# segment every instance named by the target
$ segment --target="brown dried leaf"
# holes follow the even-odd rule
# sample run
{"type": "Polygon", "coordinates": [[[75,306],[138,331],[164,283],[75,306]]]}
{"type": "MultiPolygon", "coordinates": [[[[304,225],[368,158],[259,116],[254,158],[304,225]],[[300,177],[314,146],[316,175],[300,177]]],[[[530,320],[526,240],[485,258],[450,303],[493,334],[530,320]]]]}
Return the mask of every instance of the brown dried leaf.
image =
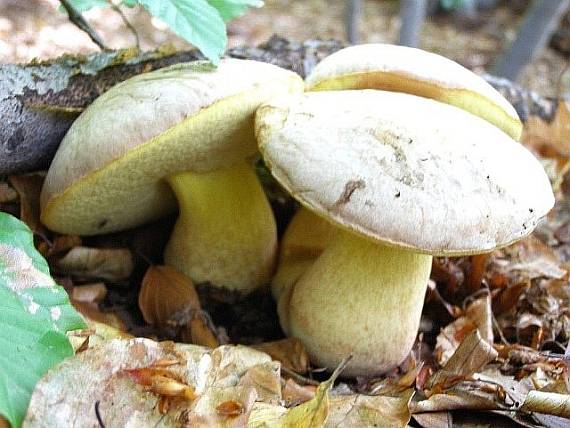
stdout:
{"type": "Polygon", "coordinates": [[[393,397],[387,396],[372,396],[360,395],[334,396],[330,398],[330,404],[329,415],[325,424],[326,428],[341,427],[406,427],[410,420],[411,415],[408,406],[415,391],[411,388],[401,394],[393,397]]]}
{"type": "MultiPolygon", "coordinates": [[[[190,336],[190,342],[194,344],[211,348],[215,348],[220,345],[216,337],[209,326],[205,319],[203,315],[199,313],[195,313],[192,319],[189,324],[190,336]]],[[[187,337],[186,336],[183,332],[183,337],[187,337]]]]}
{"type": "Polygon", "coordinates": [[[451,412],[434,412],[432,413],[423,413],[415,414],[412,416],[414,420],[424,428],[453,428],[453,418],[451,412]]]}
{"type": "Polygon", "coordinates": [[[11,176],[9,178],[11,184],[20,196],[20,219],[27,224],[34,234],[45,234],[46,230],[40,220],[40,195],[44,177],[37,174],[31,174],[27,175],[11,176]]]}
{"type": "Polygon", "coordinates": [[[300,374],[304,374],[308,371],[309,359],[308,355],[301,341],[296,338],[288,338],[282,340],[262,343],[252,347],[270,355],[275,360],[280,361],[285,368],[292,370],[300,374]]]}
{"type": "Polygon", "coordinates": [[[266,403],[277,404],[281,401],[282,395],[280,373],[280,366],[278,362],[274,361],[271,362],[252,367],[246,371],[238,383],[239,386],[256,389],[258,399],[266,403]]]}
{"type": "Polygon", "coordinates": [[[239,402],[231,400],[232,401],[226,401],[219,404],[216,408],[216,410],[219,415],[233,417],[240,416],[238,415],[242,414],[244,409],[242,404],[239,402]]]}
{"type": "Polygon", "coordinates": [[[200,302],[192,281],[189,277],[168,266],[150,266],[147,271],[143,279],[138,301],[139,307],[145,319],[149,324],[166,325],[173,315],[179,312],[187,309],[194,312],[200,310],[200,302]]]}
{"type": "Polygon", "coordinates": [[[545,121],[538,115],[530,115],[525,123],[522,139],[524,144],[534,147],[546,146],[555,150],[560,154],[566,157],[570,156],[570,107],[567,100],[559,99],[556,114],[553,120],[549,122],[545,121]]]}
{"type": "Polygon", "coordinates": [[[61,259],[54,264],[59,273],[70,275],[79,279],[103,279],[113,282],[123,280],[127,278],[131,275],[133,268],[133,261],[131,252],[127,249],[104,249],[85,247],[74,247],[61,259]]]}
{"type": "Polygon", "coordinates": [[[302,386],[298,384],[292,379],[287,379],[284,386],[282,392],[283,398],[286,407],[292,407],[300,404],[310,400],[314,397],[316,391],[316,387],[312,385],[306,385],[302,386]]]}
{"type": "Polygon", "coordinates": [[[489,343],[493,343],[493,335],[492,324],[493,316],[491,308],[491,298],[488,294],[471,303],[466,310],[464,316],[457,319],[444,328],[438,336],[435,351],[435,356],[440,365],[444,365],[456,351],[463,340],[474,330],[478,330],[481,337],[489,343]]]}
{"type": "Polygon", "coordinates": [[[549,392],[535,391],[530,391],[521,407],[521,411],[535,412],[557,416],[565,418],[570,418],[570,395],[566,394],[561,394],[549,392]]]}
{"type": "Polygon", "coordinates": [[[67,359],[51,370],[38,383],[32,397],[24,425],[32,427],[68,427],[99,426],[94,410],[94,404],[98,402],[99,413],[107,426],[155,426],[168,427],[193,426],[245,426],[253,404],[258,397],[255,388],[239,386],[240,379],[253,367],[271,363],[270,356],[242,346],[225,346],[212,350],[192,345],[175,344],[171,342],[158,343],[147,339],[138,338],[129,340],[111,340],[67,359]],[[218,405],[233,400],[243,405],[243,413],[236,417],[220,415],[217,410],[218,405]],[[192,400],[187,398],[188,387],[198,396],[192,400]],[[169,405],[163,406],[165,393],[169,394],[169,405]],[[134,374],[140,380],[133,381],[134,374]]]}
{"type": "Polygon", "coordinates": [[[107,288],[105,284],[101,282],[96,283],[88,284],[78,286],[74,286],[71,294],[71,298],[75,301],[85,303],[98,303],[104,299],[107,293],[107,288]]]}
{"type": "Polygon", "coordinates": [[[488,342],[481,338],[479,331],[474,329],[463,341],[442,369],[436,372],[429,380],[427,384],[427,389],[432,390],[437,387],[445,389],[448,383],[473,375],[487,364],[497,358],[498,354],[488,342]]]}
{"type": "Polygon", "coordinates": [[[13,202],[17,200],[18,196],[18,194],[10,184],[6,182],[2,181],[0,181],[0,204],[5,203],[13,202]]]}

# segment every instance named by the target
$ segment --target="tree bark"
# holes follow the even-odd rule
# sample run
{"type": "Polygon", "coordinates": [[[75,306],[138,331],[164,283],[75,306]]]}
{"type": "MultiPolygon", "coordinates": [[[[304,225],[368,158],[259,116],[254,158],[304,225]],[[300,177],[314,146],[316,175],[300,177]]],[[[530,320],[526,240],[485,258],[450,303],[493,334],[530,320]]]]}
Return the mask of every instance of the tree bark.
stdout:
{"type": "MultiPolygon", "coordinates": [[[[135,75],[172,64],[204,58],[195,50],[179,52],[163,50],[141,53],[132,50],[113,51],[84,56],[64,56],[53,61],[20,65],[8,64],[0,65],[0,115],[3,119],[0,125],[0,175],[17,174],[44,169],[48,167],[62,138],[80,112],[98,96],[115,84],[135,75]]],[[[341,42],[310,40],[300,43],[274,37],[259,47],[230,49],[228,57],[257,60],[271,63],[296,72],[304,77],[319,61],[342,47],[341,42]]],[[[507,80],[486,76],[487,80],[501,91],[513,104],[524,122],[530,115],[537,115],[549,123],[556,113],[557,100],[548,100],[524,90],[507,80]]]]}

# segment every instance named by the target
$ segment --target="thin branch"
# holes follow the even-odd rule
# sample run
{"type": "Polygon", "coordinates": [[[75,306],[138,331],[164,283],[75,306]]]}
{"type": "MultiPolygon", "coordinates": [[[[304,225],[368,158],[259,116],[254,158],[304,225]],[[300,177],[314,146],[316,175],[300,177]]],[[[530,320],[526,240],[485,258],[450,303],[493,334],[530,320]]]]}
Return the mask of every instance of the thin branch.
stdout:
{"type": "Polygon", "coordinates": [[[91,28],[87,22],[83,17],[68,0],[60,0],[60,2],[67,12],[70,21],[89,36],[94,43],[98,45],[101,50],[107,50],[109,49],[104,43],[98,34],[91,28]]]}
{"type": "Polygon", "coordinates": [[[134,35],[135,39],[136,48],[140,51],[140,40],[139,35],[136,29],[130,22],[127,18],[122,9],[111,0],[107,0],[110,5],[111,8],[117,13],[118,13],[126,27],[130,30],[133,35],[134,35]]]}

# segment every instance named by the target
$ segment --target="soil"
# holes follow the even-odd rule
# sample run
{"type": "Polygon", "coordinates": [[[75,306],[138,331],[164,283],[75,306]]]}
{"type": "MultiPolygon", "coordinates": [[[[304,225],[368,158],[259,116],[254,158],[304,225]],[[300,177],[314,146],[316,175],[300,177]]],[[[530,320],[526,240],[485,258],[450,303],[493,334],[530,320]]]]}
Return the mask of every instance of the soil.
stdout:
{"type": "MultiPolygon", "coordinates": [[[[66,15],[58,10],[59,0],[0,0],[0,62],[27,62],[35,58],[50,58],[66,53],[87,53],[98,49],[87,36],[68,21],[66,15]]],[[[296,41],[315,38],[344,40],[344,1],[308,0],[268,0],[263,8],[253,10],[228,24],[229,46],[254,45],[264,42],[274,33],[296,41]]],[[[457,61],[478,72],[483,72],[514,38],[522,16],[520,11],[513,8],[513,4],[524,3],[516,1],[481,15],[475,21],[467,23],[452,15],[442,15],[428,18],[422,32],[421,47],[444,55],[457,61]]],[[[362,24],[360,30],[361,42],[396,42],[399,29],[399,2],[391,0],[364,0],[362,24]]],[[[557,95],[559,78],[566,68],[566,59],[551,48],[545,48],[538,59],[526,69],[519,81],[522,85],[543,95],[552,96],[557,95]]],[[[188,48],[187,43],[170,32],[162,22],[152,18],[141,8],[125,9],[125,15],[138,31],[142,49],[151,49],[165,42],[180,48],[188,48]]],[[[110,47],[115,48],[133,46],[134,38],[118,14],[109,9],[96,9],[85,13],[85,17],[110,47]]],[[[562,91],[570,91],[570,82],[563,80],[562,91]]]]}

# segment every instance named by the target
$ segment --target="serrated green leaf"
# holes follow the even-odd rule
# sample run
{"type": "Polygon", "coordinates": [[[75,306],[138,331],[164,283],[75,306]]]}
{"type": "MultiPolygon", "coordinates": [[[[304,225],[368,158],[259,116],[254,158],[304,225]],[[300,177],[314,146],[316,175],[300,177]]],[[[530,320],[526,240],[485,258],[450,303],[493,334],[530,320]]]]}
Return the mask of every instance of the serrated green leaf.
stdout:
{"type": "Polygon", "coordinates": [[[171,30],[194,45],[213,63],[217,65],[221,56],[224,52],[227,44],[227,38],[225,24],[218,12],[205,0],[137,0],[152,15],[158,18],[167,24],[171,30]]]}
{"type": "Polygon", "coordinates": [[[240,16],[244,14],[246,10],[250,7],[262,7],[264,4],[264,2],[260,0],[207,0],[209,4],[215,8],[225,22],[240,16]]]}
{"type": "Polygon", "coordinates": [[[0,413],[15,427],[19,427],[25,414],[31,394],[36,383],[47,370],[62,359],[74,353],[65,333],[67,331],[86,327],[83,320],[75,311],[69,302],[68,296],[63,288],[56,285],[50,275],[47,263],[34,247],[32,233],[26,225],[12,216],[0,212],[0,413]]]}

